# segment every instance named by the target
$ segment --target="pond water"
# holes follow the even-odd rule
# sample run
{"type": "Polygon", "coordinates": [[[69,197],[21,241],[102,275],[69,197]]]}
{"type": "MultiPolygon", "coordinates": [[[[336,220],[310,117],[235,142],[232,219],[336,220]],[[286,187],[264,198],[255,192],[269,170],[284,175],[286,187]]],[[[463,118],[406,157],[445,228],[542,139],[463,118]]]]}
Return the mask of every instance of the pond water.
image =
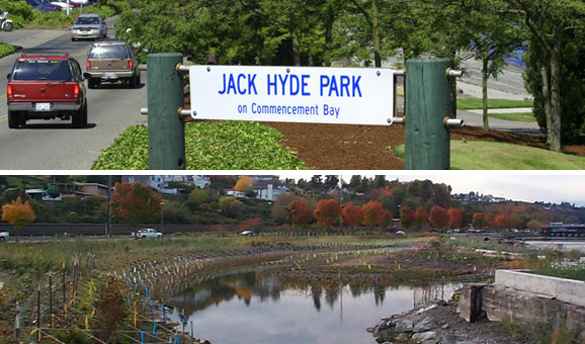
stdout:
{"type": "Polygon", "coordinates": [[[190,334],[193,327],[194,337],[208,339],[214,344],[251,343],[269,344],[274,343],[285,344],[376,343],[372,335],[365,329],[379,323],[382,318],[411,309],[437,299],[449,299],[456,286],[452,284],[422,288],[405,286],[395,287],[362,287],[354,285],[337,285],[331,283],[326,287],[286,283],[273,276],[259,275],[252,272],[216,278],[194,286],[190,289],[166,298],[166,305],[173,308],[169,318],[179,323],[182,313],[187,320],[184,330],[190,334]]]}

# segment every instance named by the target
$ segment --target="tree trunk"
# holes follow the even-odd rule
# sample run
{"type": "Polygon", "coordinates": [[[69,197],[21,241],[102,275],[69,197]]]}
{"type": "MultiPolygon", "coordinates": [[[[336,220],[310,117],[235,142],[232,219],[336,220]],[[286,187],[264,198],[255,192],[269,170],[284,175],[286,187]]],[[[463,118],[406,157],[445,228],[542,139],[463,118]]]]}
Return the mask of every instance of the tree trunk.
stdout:
{"type": "Polygon", "coordinates": [[[380,68],[381,66],[381,47],[379,27],[379,13],[377,4],[376,0],[372,0],[372,7],[373,15],[372,13],[373,27],[373,32],[375,67],[380,68]]]}
{"type": "Polygon", "coordinates": [[[256,57],[256,65],[263,65],[265,64],[263,51],[264,49],[264,36],[262,30],[263,25],[262,24],[262,18],[258,15],[256,19],[256,52],[257,50],[256,57]]]}
{"type": "Polygon", "coordinates": [[[483,125],[485,130],[489,131],[488,108],[488,90],[487,86],[488,82],[488,62],[489,64],[488,58],[484,56],[482,60],[483,64],[482,69],[482,89],[483,111],[482,113],[483,117],[483,125]]]}
{"type": "Polygon", "coordinates": [[[291,41],[293,58],[293,62],[294,66],[301,66],[300,55],[299,43],[298,36],[298,30],[296,24],[296,17],[294,13],[291,13],[289,26],[291,37],[291,41]]]}
{"type": "Polygon", "coordinates": [[[551,100],[550,96],[549,75],[548,62],[546,56],[546,52],[545,48],[541,46],[539,49],[539,55],[541,66],[542,89],[543,103],[545,115],[546,124],[547,132],[547,141],[546,143],[550,145],[551,141],[551,100]]]}
{"type": "Polygon", "coordinates": [[[561,84],[560,56],[563,32],[563,28],[559,24],[555,28],[553,39],[554,42],[550,61],[551,67],[550,66],[551,80],[551,105],[550,126],[548,129],[550,148],[551,151],[559,152],[561,149],[561,97],[560,93],[561,84]]]}

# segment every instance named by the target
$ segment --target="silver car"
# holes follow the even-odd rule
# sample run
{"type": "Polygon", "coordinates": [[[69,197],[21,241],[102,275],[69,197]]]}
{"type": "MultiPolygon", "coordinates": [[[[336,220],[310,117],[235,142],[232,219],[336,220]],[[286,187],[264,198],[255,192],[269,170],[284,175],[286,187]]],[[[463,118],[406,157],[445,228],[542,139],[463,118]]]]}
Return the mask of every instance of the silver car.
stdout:
{"type": "Polygon", "coordinates": [[[73,26],[71,29],[71,40],[75,41],[79,39],[92,39],[96,40],[100,38],[107,38],[107,30],[106,23],[99,14],[81,14],[73,24],[73,26]]]}

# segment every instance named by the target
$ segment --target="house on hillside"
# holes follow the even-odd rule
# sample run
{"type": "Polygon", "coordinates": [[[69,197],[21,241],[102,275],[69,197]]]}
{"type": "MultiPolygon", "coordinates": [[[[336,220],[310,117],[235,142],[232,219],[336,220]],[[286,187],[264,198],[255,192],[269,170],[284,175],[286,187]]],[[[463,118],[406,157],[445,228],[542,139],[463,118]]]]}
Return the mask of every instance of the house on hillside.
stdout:
{"type": "Polygon", "coordinates": [[[154,175],[150,176],[122,176],[122,182],[132,183],[137,182],[141,184],[150,186],[153,189],[164,194],[178,194],[184,192],[188,192],[194,188],[205,189],[209,187],[211,183],[210,177],[202,175],[154,175]]]}

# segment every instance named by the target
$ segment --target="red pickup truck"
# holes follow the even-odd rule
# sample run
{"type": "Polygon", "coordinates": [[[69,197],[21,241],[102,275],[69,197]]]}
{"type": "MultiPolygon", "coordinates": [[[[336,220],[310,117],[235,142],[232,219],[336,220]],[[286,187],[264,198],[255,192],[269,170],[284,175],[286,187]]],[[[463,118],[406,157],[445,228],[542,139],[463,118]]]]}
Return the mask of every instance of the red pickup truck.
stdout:
{"type": "Polygon", "coordinates": [[[85,83],[81,68],[78,62],[66,54],[54,54],[48,55],[34,54],[24,54],[16,60],[12,72],[8,75],[7,98],[9,128],[17,128],[26,124],[28,119],[50,119],[59,118],[63,120],[72,119],[73,127],[82,127],[87,124],[87,104],[85,83]]]}

